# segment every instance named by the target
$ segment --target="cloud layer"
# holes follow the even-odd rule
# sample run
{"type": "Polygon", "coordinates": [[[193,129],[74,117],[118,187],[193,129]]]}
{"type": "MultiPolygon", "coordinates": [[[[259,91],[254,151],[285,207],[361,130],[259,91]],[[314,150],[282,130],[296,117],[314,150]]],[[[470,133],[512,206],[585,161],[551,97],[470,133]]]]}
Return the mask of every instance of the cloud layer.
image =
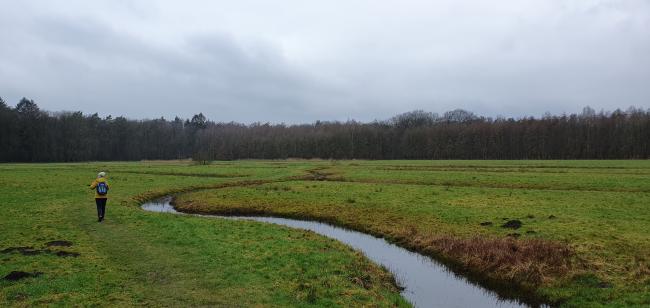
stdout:
{"type": "Polygon", "coordinates": [[[13,104],[23,95],[34,99],[46,110],[78,110],[139,118],[190,116],[201,111],[216,121],[309,122],[318,119],[338,120],[387,118],[396,113],[417,109],[439,112],[462,107],[480,114],[518,116],[579,111],[585,105],[608,110],[630,106],[650,108],[650,2],[644,0],[508,1],[359,1],[294,1],[182,1],[17,1],[5,4],[0,12],[0,97],[13,104]]]}

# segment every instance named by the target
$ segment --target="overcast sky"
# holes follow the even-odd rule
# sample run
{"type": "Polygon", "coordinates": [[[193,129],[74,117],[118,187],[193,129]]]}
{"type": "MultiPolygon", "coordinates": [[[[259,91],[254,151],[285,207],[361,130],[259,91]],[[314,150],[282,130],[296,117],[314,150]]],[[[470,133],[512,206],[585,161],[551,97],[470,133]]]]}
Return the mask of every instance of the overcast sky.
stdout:
{"type": "Polygon", "coordinates": [[[605,0],[398,1],[367,0],[289,1],[115,1],[7,1],[0,2],[0,96],[12,106],[23,96],[34,99],[42,109],[120,115],[131,118],[188,117],[201,111],[214,121],[310,122],[315,120],[384,119],[398,113],[418,109],[440,113],[459,107],[484,115],[521,116],[580,111],[585,105],[607,110],[632,106],[650,108],[650,0],[605,0]]]}

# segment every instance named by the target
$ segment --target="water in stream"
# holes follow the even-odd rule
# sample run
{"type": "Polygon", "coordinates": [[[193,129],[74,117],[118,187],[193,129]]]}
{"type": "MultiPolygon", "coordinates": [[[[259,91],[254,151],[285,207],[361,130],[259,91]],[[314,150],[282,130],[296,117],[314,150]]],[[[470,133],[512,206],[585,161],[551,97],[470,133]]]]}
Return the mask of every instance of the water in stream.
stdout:
{"type": "MultiPolygon", "coordinates": [[[[375,263],[385,266],[396,278],[400,286],[403,287],[402,296],[417,307],[525,307],[525,305],[516,301],[503,299],[493,292],[471,283],[465,279],[452,273],[439,263],[425,256],[404,249],[381,239],[366,234],[337,227],[323,223],[271,217],[255,217],[200,215],[206,217],[212,217],[241,220],[250,220],[287,226],[293,228],[308,230],[340,241],[361,252],[375,263]]],[[[166,197],[161,199],[143,204],[142,208],[148,211],[181,214],[170,205],[172,197],[166,197]]]]}

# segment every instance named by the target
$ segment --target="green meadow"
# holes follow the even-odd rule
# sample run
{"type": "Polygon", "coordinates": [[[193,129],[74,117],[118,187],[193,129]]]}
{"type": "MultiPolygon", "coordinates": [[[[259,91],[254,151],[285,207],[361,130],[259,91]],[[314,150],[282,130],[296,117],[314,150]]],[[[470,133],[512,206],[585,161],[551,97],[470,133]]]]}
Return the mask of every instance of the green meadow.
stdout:
{"type": "Polygon", "coordinates": [[[510,289],[561,307],[650,306],[650,161],[350,161],[292,160],[214,162],[204,165],[183,161],[46,164],[0,164],[0,277],[17,270],[34,276],[14,281],[0,279],[0,306],[69,305],[234,306],[356,306],[379,307],[410,306],[400,295],[394,277],[347,246],[313,233],[268,224],[146,212],[138,207],[144,201],[174,193],[176,207],[184,212],[222,214],[268,215],[322,221],[382,237],[401,246],[432,257],[448,265],[453,270],[494,289],[510,289]],[[107,171],[110,188],[106,220],[97,224],[93,194],[88,187],[98,171],[107,171]]]}

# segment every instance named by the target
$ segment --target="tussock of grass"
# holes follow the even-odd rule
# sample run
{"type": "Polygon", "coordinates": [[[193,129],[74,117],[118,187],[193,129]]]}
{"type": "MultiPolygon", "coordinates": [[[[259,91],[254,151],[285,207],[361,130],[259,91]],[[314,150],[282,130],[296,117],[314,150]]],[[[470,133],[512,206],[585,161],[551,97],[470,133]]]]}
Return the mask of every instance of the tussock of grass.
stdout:
{"type": "Polygon", "coordinates": [[[507,281],[528,286],[536,286],[562,276],[571,270],[571,258],[574,254],[568,245],[547,240],[539,239],[528,239],[518,240],[508,237],[503,238],[489,237],[473,237],[468,239],[449,236],[443,236],[431,238],[423,238],[417,236],[410,241],[413,248],[431,255],[437,255],[457,263],[470,270],[495,280],[507,281]]]}

